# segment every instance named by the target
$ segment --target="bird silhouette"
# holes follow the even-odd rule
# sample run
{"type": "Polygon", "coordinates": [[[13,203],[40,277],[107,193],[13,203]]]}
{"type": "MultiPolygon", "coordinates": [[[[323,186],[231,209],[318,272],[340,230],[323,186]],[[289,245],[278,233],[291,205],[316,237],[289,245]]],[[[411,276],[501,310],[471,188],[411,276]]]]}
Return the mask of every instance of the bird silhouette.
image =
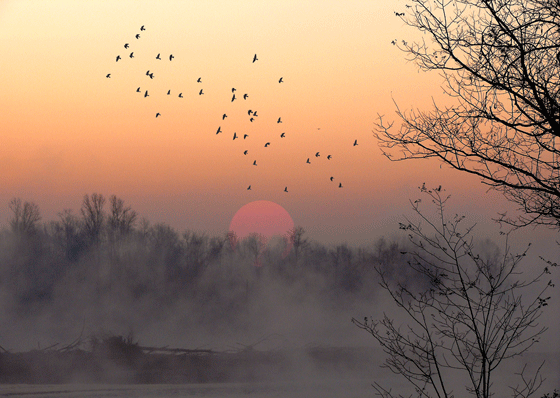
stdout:
{"type": "Polygon", "coordinates": [[[169,60],[172,61],[172,59],[175,57],[171,54],[170,53],[169,60]]]}
{"type": "Polygon", "coordinates": [[[252,112],[252,110],[248,110],[248,115],[250,116],[252,112]]]}
{"type": "Polygon", "coordinates": [[[134,52],[131,52],[129,56],[130,58],[134,58],[134,54],[133,56],[134,52]]]}
{"type": "Polygon", "coordinates": [[[283,138],[285,137],[285,133],[283,133],[285,132],[281,133],[280,137],[283,138]]]}
{"type": "Polygon", "coordinates": [[[277,123],[282,123],[281,118],[282,117],[279,117],[277,123]]]}
{"type": "Polygon", "coordinates": [[[267,142],[264,146],[265,148],[269,146],[270,144],[270,142],[267,142]]]}
{"type": "Polygon", "coordinates": [[[161,60],[160,55],[160,53],[158,53],[158,56],[157,54],[156,59],[161,60]]]}
{"type": "Polygon", "coordinates": [[[343,187],[341,182],[340,184],[339,182],[339,188],[342,188],[343,187]]]}
{"type": "Polygon", "coordinates": [[[253,165],[257,166],[255,165],[257,165],[256,160],[254,160],[253,165]]]}
{"type": "Polygon", "coordinates": [[[223,121],[227,116],[227,114],[223,114],[222,119],[223,121]]]}
{"type": "Polygon", "coordinates": [[[156,112],[156,118],[162,115],[158,112],[157,114],[156,112]]]}
{"type": "Polygon", "coordinates": [[[201,78],[200,76],[197,80],[197,83],[201,83],[201,78]]]}
{"type": "Polygon", "coordinates": [[[282,83],[283,82],[283,78],[282,76],[279,80],[279,83],[282,83]]]}
{"type": "Polygon", "coordinates": [[[120,55],[117,55],[116,60],[117,63],[121,58],[120,55]]]}
{"type": "Polygon", "coordinates": [[[245,100],[248,98],[248,94],[244,94],[243,97],[244,101],[245,100]]]}
{"type": "Polygon", "coordinates": [[[249,185],[247,189],[247,190],[251,190],[251,185],[249,185]]]}
{"type": "Polygon", "coordinates": [[[232,103],[235,99],[236,99],[236,97],[234,93],[231,100],[232,103]]]}
{"type": "Polygon", "coordinates": [[[334,179],[334,178],[332,175],[330,178],[330,181],[333,181],[334,179]]]}
{"type": "Polygon", "coordinates": [[[106,78],[110,78],[111,76],[110,72],[109,74],[106,75],[106,78]]]}
{"type": "Polygon", "coordinates": [[[288,192],[287,187],[287,185],[284,190],[284,192],[288,192]]]}
{"type": "Polygon", "coordinates": [[[258,54],[255,54],[252,62],[254,63],[257,59],[258,61],[257,55],[258,54]]]}
{"type": "Polygon", "coordinates": [[[150,74],[150,70],[147,70],[146,75],[149,76],[150,74]]]}
{"type": "Polygon", "coordinates": [[[182,94],[181,92],[178,96],[179,98],[183,98],[182,94]]]}
{"type": "Polygon", "coordinates": [[[153,79],[154,77],[154,76],[153,72],[149,74],[150,79],[153,79]]]}
{"type": "Polygon", "coordinates": [[[321,156],[320,155],[320,153],[318,152],[314,155],[317,157],[321,156]]]}
{"type": "Polygon", "coordinates": [[[245,150],[244,153],[244,155],[247,155],[248,154],[248,150],[245,150]]]}
{"type": "Polygon", "coordinates": [[[236,132],[234,132],[233,139],[234,141],[237,137],[238,138],[236,134],[236,132]]]}
{"type": "Polygon", "coordinates": [[[203,95],[204,93],[203,94],[203,89],[201,89],[199,93],[199,95],[203,95]]]}
{"type": "Polygon", "coordinates": [[[254,111],[253,114],[254,118],[255,117],[259,116],[257,115],[257,111],[254,111]]]}
{"type": "Polygon", "coordinates": [[[129,48],[129,43],[125,43],[124,48],[127,49],[129,48]]]}
{"type": "Polygon", "coordinates": [[[167,95],[170,95],[170,90],[168,90],[167,95]]]}
{"type": "Polygon", "coordinates": [[[332,156],[330,154],[329,156],[328,154],[327,159],[330,160],[332,156]]]}
{"type": "Polygon", "coordinates": [[[250,119],[250,122],[253,122],[254,120],[254,119],[252,116],[250,119]]]}
{"type": "Polygon", "coordinates": [[[353,146],[357,146],[358,145],[357,140],[355,140],[353,146]]]}
{"type": "Polygon", "coordinates": [[[310,158],[307,158],[307,159],[306,163],[310,164],[310,158]]]}
{"type": "Polygon", "coordinates": [[[140,89],[140,87],[138,87],[136,91],[137,92],[141,92],[140,89]]]}
{"type": "Polygon", "coordinates": [[[148,97],[149,95],[147,90],[146,89],[144,96],[144,97],[148,97]]]}
{"type": "Polygon", "coordinates": [[[221,126],[219,126],[219,128],[217,130],[216,135],[220,133],[221,131],[221,126]]]}
{"type": "Polygon", "coordinates": [[[138,39],[140,38],[140,34],[136,34],[135,38],[138,39]]]}
{"type": "Polygon", "coordinates": [[[140,29],[142,31],[146,30],[145,29],[143,24],[140,29]]]}
{"type": "Polygon", "coordinates": [[[249,135],[248,134],[244,134],[244,137],[242,138],[246,139],[249,135]]]}
{"type": "Polygon", "coordinates": [[[237,90],[235,88],[232,88],[232,93],[233,93],[237,90]]]}

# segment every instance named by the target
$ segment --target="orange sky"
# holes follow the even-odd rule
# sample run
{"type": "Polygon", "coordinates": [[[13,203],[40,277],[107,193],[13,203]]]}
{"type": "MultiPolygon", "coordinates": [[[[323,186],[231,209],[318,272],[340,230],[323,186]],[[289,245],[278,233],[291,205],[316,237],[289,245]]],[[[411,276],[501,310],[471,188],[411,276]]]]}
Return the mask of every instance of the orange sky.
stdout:
{"type": "Polygon", "coordinates": [[[418,185],[443,186],[455,197],[456,211],[467,212],[473,221],[483,222],[508,205],[498,193],[487,194],[477,179],[443,168],[431,161],[392,163],[383,157],[371,132],[378,113],[395,120],[393,97],[402,108],[430,109],[432,96],[442,104],[441,79],[436,73],[424,74],[390,43],[394,38],[411,40],[419,36],[396,17],[393,11],[404,11],[404,1],[208,1],[5,1],[0,4],[0,106],[2,110],[0,145],[0,222],[8,219],[8,203],[13,196],[38,203],[46,221],[65,208],[79,209],[84,193],[116,194],[151,222],[166,222],[176,228],[219,234],[225,233],[236,210],[253,200],[268,200],[280,204],[316,241],[364,243],[396,230],[397,222],[411,211],[407,200],[416,198],[418,185]],[[238,98],[248,92],[249,99],[231,102],[231,87],[237,88],[238,98]],[[258,110],[259,117],[253,124],[248,121],[247,109],[258,110]],[[233,132],[250,134],[248,140],[232,140],[233,132]],[[123,45],[128,42],[136,58],[130,59],[123,45]],[[137,86],[149,90],[150,98],[136,92],[137,86]],[[152,81],[144,74],[148,68],[156,74],[152,81]],[[172,53],[176,58],[170,62],[165,57],[172,53]],[[224,134],[214,134],[220,125],[224,134]],[[260,60],[251,63],[255,52],[260,60]],[[163,61],[154,59],[161,52],[163,61]]]}

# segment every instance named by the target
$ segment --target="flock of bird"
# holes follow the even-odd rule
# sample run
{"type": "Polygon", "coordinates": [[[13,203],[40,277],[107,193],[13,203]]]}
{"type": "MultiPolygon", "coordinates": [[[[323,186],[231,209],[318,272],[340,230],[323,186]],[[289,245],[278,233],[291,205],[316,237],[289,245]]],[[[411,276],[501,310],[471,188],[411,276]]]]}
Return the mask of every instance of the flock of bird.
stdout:
{"type": "MultiPolygon", "coordinates": [[[[249,93],[245,93],[239,98],[236,95],[236,88],[231,88],[232,93],[231,102],[242,98],[246,101],[249,97],[249,93]]],[[[256,110],[254,111],[250,109],[247,112],[249,122],[254,122],[259,115],[256,110]]],[[[141,94],[144,92],[143,97],[146,98],[150,96],[148,90],[142,90],[141,87],[137,87],[136,92],[141,94]]],[[[151,79],[155,78],[154,72],[150,70],[147,70],[145,75],[151,79]]],[[[216,135],[224,133],[220,125],[216,130],[216,135]]],[[[130,50],[130,43],[124,43],[124,50],[130,50]]],[[[240,138],[235,131],[233,134],[233,140],[240,139],[240,138]]],[[[157,60],[162,60],[161,55],[163,54],[159,53],[154,57],[157,60]]],[[[116,63],[122,60],[121,54],[116,56],[116,63]]],[[[254,63],[258,60],[257,54],[255,54],[251,62],[254,63]]],[[[167,58],[171,61],[176,57],[171,53],[167,58]]],[[[134,58],[134,51],[131,51],[128,56],[130,59],[134,58]]],[[[134,36],[137,41],[141,38],[141,34],[138,33],[134,36]]],[[[202,88],[198,91],[198,95],[205,95],[202,88]]],[[[161,112],[156,112],[155,117],[158,118],[162,116],[161,112]]],[[[276,122],[278,124],[282,123],[282,118],[279,116],[276,122]]],[[[264,145],[265,149],[270,146],[271,142],[266,142],[264,145]]],[[[306,164],[311,164],[311,157],[307,157],[306,164]]],[[[315,158],[321,157],[320,152],[315,152],[315,158]]],[[[141,33],[146,30],[144,24],[140,28],[141,33]]],[[[202,83],[202,77],[198,77],[196,81],[198,83],[202,83]]],[[[278,81],[281,85],[284,81],[283,77],[280,77],[278,81]]],[[[285,132],[281,132],[280,138],[285,138],[286,136],[285,132]]],[[[250,136],[247,134],[243,134],[243,140],[247,139],[250,136]]],[[[330,161],[333,155],[329,154],[325,158],[330,161]]],[[[222,120],[226,119],[228,116],[225,112],[222,116],[222,120]]],[[[243,151],[243,155],[248,155],[249,151],[247,149],[243,151]]],[[[352,146],[357,146],[358,144],[357,140],[354,140],[352,146]]],[[[342,182],[338,182],[338,188],[343,188],[342,182]]],[[[179,98],[184,98],[182,91],[178,95],[179,98]]],[[[257,167],[257,160],[254,160],[252,164],[257,167]]],[[[106,78],[111,78],[111,73],[107,73],[106,78]]],[[[166,94],[171,96],[171,89],[169,89],[166,94]]],[[[329,181],[334,182],[334,176],[331,176],[329,181]]],[[[287,185],[283,192],[289,192],[287,185]]],[[[252,186],[250,185],[245,189],[252,190],[252,186]]]]}

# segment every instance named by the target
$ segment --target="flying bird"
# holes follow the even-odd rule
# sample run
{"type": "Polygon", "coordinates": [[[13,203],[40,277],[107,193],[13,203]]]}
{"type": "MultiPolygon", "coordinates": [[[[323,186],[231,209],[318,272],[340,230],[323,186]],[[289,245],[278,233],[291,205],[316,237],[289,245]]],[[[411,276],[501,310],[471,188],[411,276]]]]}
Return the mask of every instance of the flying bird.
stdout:
{"type": "Polygon", "coordinates": [[[330,178],[330,181],[333,181],[334,179],[334,178],[332,175],[330,178]]]}
{"type": "Polygon", "coordinates": [[[339,188],[342,188],[343,187],[341,182],[340,184],[339,182],[339,188]]]}
{"type": "Polygon", "coordinates": [[[150,71],[148,70],[147,69],[146,75],[149,76],[150,75],[150,71]]]}
{"type": "Polygon", "coordinates": [[[264,147],[268,147],[270,144],[270,142],[267,142],[264,146],[264,147]]]}
{"type": "Polygon", "coordinates": [[[110,72],[109,74],[106,75],[106,78],[110,78],[111,76],[110,72]]]}
{"type": "Polygon", "coordinates": [[[117,55],[116,60],[117,63],[121,58],[120,55],[117,55]]]}
{"type": "Polygon", "coordinates": [[[257,165],[256,160],[254,160],[253,165],[257,166],[255,165],[257,165]]]}
{"type": "Polygon", "coordinates": [[[134,58],[134,54],[133,56],[134,52],[131,52],[129,56],[130,58],[134,58]]]}
{"type": "Polygon", "coordinates": [[[249,185],[247,189],[247,190],[251,190],[251,185],[249,185]]]}
{"type": "Polygon", "coordinates": [[[330,160],[332,156],[330,154],[329,156],[328,154],[327,159],[330,160]]]}
{"type": "Polygon", "coordinates": [[[169,60],[172,61],[172,59],[175,57],[171,54],[170,53],[169,60]]]}
{"type": "Polygon", "coordinates": [[[200,76],[197,80],[198,83],[201,83],[201,78],[200,76]]]}
{"type": "Polygon", "coordinates": [[[250,119],[250,122],[253,122],[254,120],[254,119],[252,116],[250,119]]]}
{"type": "Polygon", "coordinates": [[[236,132],[234,132],[233,139],[234,141],[237,137],[238,138],[236,134],[236,132]]]}
{"type": "Polygon", "coordinates": [[[247,155],[248,154],[248,150],[245,150],[244,153],[244,155],[247,155]]]}
{"type": "Polygon", "coordinates": [[[318,152],[314,155],[317,157],[321,156],[320,155],[320,152],[318,152]]]}
{"type": "Polygon", "coordinates": [[[232,93],[233,93],[237,90],[235,88],[232,88],[232,93]]]}
{"type": "Polygon", "coordinates": [[[277,123],[282,123],[281,118],[282,117],[279,117],[277,123]]]}
{"type": "Polygon", "coordinates": [[[285,137],[285,132],[281,133],[280,137],[283,138],[285,137]]]}
{"type": "Polygon", "coordinates": [[[252,112],[252,110],[248,110],[248,115],[250,116],[252,112]]]}
{"type": "Polygon", "coordinates": [[[178,96],[179,98],[183,98],[182,94],[181,92],[178,96]]]}
{"type": "Polygon", "coordinates": [[[223,114],[222,119],[223,121],[227,116],[227,114],[223,114]]]}
{"type": "Polygon", "coordinates": [[[136,91],[137,92],[141,92],[140,89],[140,87],[138,87],[136,91]]]}
{"type": "Polygon", "coordinates": [[[145,29],[143,24],[140,29],[142,31],[146,30],[145,29]]]}
{"type": "Polygon", "coordinates": [[[236,97],[234,93],[231,100],[232,103],[235,99],[236,99],[236,97]]]}
{"type": "Polygon", "coordinates": [[[167,95],[170,95],[170,90],[168,90],[167,95]]]}
{"type": "Polygon", "coordinates": [[[221,131],[221,126],[219,126],[218,131],[217,129],[216,135],[220,133],[221,131]]]}
{"type": "Polygon", "coordinates": [[[199,93],[199,95],[203,95],[204,93],[203,94],[203,89],[201,89],[199,93]]]}
{"type": "Polygon", "coordinates": [[[244,94],[243,97],[244,101],[245,100],[248,98],[248,94],[244,94]]]}
{"type": "Polygon", "coordinates": [[[148,92],[146,89],[144,96],[144,97],[148,97],[149,95],[148,96],[148,92]]]}
{"type": "Polygon", "coordinates": [[[154,77],[154,76],[153,72],[149,74],[150,79],[153,79],[154,77]]]}
{"type": "Polygon", "coordinates": [[[284,192],[288,192],[287,187],[287,185],[284,190],[284,192]]]}
{"type": "Polygon", "coordinates": [[[310,158],[307,158],[307,159],[306,163],[310,164],[310,158]]]}
{"type": "Polygon", "coordinates": [[[140,38],[140,34],[136,34],[135,38],[136,36],[136,39],[138,39],[140,38]]]}
{"type": "Polygon", "coordinates": [[[158,112],[157,114],[156,112],[156,118],[162,115],[158,112]]]}
{"type": "Polygon", "coordinates": [[[257,59],[258,61],[257,55],[258,54],[255,54],[252,62],[254,63],[257,59]]]}
{"type": "Polygon", "coordinates": [[[161,60],[160,55],[160,53],[158,53],[158,56],[157,54],[156,59],[161,60]]]}
{"type": "Polygon", "coordinates": [[[257,116],[257,111],[254,111],[253,114],[253,116],[257,117],[258,115],[257,116]]]}
{"type": "Polygon", "coordinates": [[[248,134],[244,134],[244,137],[242,138],[246,139],[248,136],[248,134]]]}
{"type": "Polygon", "coordinates": [[[129,43],[125,43],[124,48],[127,49],[129,48],[129,43]]]}
{"type": "Polygon", "coordinates": [[[283,82],[283,78],[282,76],[279,80],[279,83],[282,83],[283,82]]]}
{"type": "Polygon", "coordinates": [[[357,146],[358,145],[357,140],[357,138],[354,142],[353,146],[357,146]]]}

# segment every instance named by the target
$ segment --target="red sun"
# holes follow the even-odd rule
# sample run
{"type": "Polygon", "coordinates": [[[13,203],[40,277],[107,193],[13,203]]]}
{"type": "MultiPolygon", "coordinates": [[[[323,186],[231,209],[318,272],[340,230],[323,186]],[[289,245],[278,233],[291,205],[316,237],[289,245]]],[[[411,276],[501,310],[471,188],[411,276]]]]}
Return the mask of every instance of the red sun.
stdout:
{"type": "MultiPolygon", "coordinates": [[[[249,236],[256,235],[260,238],[264,247],[272,237],[277,236],[287,238],[288,234],[294,227],[294,223],[288,212],[281,206],[273,202],[264,200],[259,200],[247,204],[240,208],[233,217],[229,227],[230,235],[230,242],[235,250],[236,243],[249,236]]],[[[291,247],[287,247],[288,252],[291,247]]],[[[287,242],[289,246],[291,242],[287,242]]]]}

